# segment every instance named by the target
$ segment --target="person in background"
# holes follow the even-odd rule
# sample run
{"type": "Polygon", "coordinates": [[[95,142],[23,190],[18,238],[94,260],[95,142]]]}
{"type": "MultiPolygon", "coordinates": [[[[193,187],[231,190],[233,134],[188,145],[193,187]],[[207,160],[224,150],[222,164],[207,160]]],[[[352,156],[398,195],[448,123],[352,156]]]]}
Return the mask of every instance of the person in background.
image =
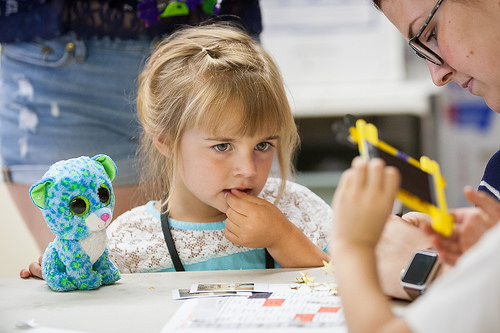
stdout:
{"type": "Polygon", "coordinates": [[[28,196],[29,186],[41,178],[50,165],[58,161],[83,155],[92,156],[101,152],[109,155],[117,163],[118,173],[114,183],[116,198],[116,216],[144,201],[145,196],[137,192],[139,179],[136,165],[136,153],[139,137],[138,122],[134,104],[137,76],[155,44],[158,40],[185,25],[196,25],[208,19],[239,21],[257,41],[262,30],[261,14],[258,0],[224,0],[211,3],[199,0],[158,2],[149,0],[140,1],[120,0],[36,0],[14,1],[0,0],[0,36],[1,50],[0,83],[0,150],[3,179],[24,221],[42,251],[54,237],[43,220],[38,208],[33,205],[28,196]]]}

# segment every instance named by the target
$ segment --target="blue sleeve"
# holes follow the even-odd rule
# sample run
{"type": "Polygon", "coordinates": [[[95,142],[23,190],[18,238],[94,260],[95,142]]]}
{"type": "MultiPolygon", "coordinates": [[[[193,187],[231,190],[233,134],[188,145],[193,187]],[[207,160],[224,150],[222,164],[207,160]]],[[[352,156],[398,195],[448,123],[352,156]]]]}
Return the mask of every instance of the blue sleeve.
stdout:
{"type": "Polygon", "coordinates": [[[478,188],[479,191],[484,191],[495,197],[498,200],[500,200],[500,150],[493,155],[487,164],[480,184],[478,188]]]}

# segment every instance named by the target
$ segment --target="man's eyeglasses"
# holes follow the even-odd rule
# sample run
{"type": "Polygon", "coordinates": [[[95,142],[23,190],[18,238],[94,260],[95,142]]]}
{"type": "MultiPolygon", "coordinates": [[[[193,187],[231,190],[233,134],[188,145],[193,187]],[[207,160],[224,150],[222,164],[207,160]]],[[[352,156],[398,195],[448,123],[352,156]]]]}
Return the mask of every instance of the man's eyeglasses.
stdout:
{"type": "Polygon", "coordinates": [[[424,59],[429,61],[434,64],[439,66],[443,65],[444,61],[437,53],[420,41],[420,37],[435,14],[439,8],[443,1],[444,0],[438,0],[437,4],[433,8],[426,20],[416,35],[409,40],[409,46],[415,51],[417,55],[424,59]]]}

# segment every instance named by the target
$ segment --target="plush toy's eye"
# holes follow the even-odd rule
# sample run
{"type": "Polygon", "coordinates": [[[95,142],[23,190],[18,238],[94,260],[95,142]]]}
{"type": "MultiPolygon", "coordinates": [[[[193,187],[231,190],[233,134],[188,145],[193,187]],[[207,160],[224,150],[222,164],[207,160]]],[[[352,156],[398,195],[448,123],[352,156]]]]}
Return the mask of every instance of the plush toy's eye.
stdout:
{"type": "Polygon", "coordinates": [[[111,194],[109,189],[104,183],[98,190],[98,194],[100,202],[106,205],[110,202],[111,196],[111,194]]]}
{"type": "Polygon", "coordinates": [[[89,208],[89,203],[87,198],[81,196],[77,196],[72,199],[69,204],[70,211],[74,214],[78,216],[82,216],[86,214],[88,212],[89,208]]]}

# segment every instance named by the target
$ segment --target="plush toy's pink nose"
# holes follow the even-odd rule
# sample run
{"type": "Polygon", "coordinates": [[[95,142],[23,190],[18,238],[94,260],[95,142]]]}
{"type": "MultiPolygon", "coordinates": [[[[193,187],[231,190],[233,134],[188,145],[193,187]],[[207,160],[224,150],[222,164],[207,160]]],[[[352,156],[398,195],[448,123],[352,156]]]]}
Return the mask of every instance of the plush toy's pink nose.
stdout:
{"type": "Polygon", "coordinates": [[[105,221],[105,222],[109,219],[110,215],[107,213],[105,213],[100,216],[101,220],[105,221]]]}

